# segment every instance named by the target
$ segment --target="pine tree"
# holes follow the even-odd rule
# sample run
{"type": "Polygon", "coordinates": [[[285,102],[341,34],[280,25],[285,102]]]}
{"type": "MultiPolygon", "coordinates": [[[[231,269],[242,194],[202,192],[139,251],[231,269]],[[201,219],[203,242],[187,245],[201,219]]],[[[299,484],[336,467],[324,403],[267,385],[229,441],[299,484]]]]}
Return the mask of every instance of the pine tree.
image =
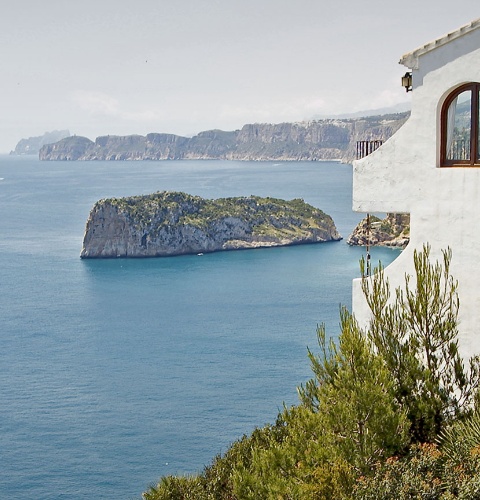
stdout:
{"type": "Polygon", "coordinates": [[[314,377],[298,390],[302,405],[282,410],[275,424],[257,430],[233,444],[224,456],[218,456],[201,476],[182,478],[167,477],[143,495],[145,499],[184,498],[229,500],[250,499],[318,500],[364,498],[441,498],[436,494],[448,487],[453,492],[458,490],[457,483],[462,483],[462,498],[480,498],[480,449],[476,447],[478,432],[478,413],[473,421],[466,418],[472,411],[480,380],[480,357],[471,357],[467,370],[458,349],[458,308],[457,282],[450,275],[451,250],[443,251],[443,262],[430,263],[430,246],[425,246],[422,251],[414,253],[415,276],[406,276],[405,285],[393,294],[381,266],[372,278],[363,280],[363,290],[373,318],[363,331],[352,314],[342,307],[340,315],[341,331],[338,340],[328,339],[323,325],[317,329],[319,353],[308,351],[314,377]],[[433,444],[440,434],[444,437],[445,456],[451,456],[443,469],[441,453],[433,444]],[[463,419],[465,425],[444,433],[449,424],[463,419]],[[456,448],[457,438],[465,444],[456,448]]]}
{"type": "Polygon", "coordinates": [[[320,414],[324,433],[329,435],[336,453],[352,465],[359,474],[366,474],[375,462],[390,455],[406,444],[408,427],[405,414],[395,398],[394,385],[391,375],[382,357],[375,352],[372,342],[359,327],[355,318],[343,307],[341,313],[341,333],[337,344],[332,339],[326,343],[325,330],[323,326],[318,329],[318,337],[320,348],[320,358],[309,351],[309,356],[315,377],[299,390],[301,401],[309,408],[320,414]]]}
{"type": "Polygon", "coordinates": [[[458,346],[458,319],[459,301],[457,292],[458,284],[450,274],[451,250],[443,251],[443,262],[430,263],[430,247],[426,244],[422,251],[414,251],[414,276],[406,275],[405,288],[396,288],[395,299],[391,297],[390,288],[381,267],[371,280],[364,279],[362,285],[365,296],[372,313],[372,320],[369,326],[368,333],[379,355],[383,358],[394,381],[397,402],[406,409],[411,426],[411,437],[413,442],[433,442],[448,422],[454,417],[458,417],[471,411],[480,379],[480,359],[477,355],[468,360],[469,368],[465,368],[458,346]]]}

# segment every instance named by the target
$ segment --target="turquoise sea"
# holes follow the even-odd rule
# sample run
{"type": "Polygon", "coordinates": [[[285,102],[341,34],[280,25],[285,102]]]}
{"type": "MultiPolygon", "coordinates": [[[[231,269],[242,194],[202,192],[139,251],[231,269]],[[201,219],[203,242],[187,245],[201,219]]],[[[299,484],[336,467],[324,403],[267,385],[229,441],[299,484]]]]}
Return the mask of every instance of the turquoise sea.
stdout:
{"type": "MultiPolygon", "coordinates": [[[[288,405],[297,403],[296,387],[310,377],[306,346],[316,347],[316,324],[325,322],[330,335],[338,335],[339,304],[351,305],[351,279],[358,275],[358,262],[364,250],[341,242],[283,248],[240,251],[156,259],[81,260],[79,256],[86,219],[94,202],[101,198],[149,193],[161,190],[179,190],[209,198],[255,194],[290,199],[299,197],[330,214],[345,239],[363,215],[351,212],[352,166],[326,162],[234,162],[210,161],[130,162],[39,162],[36,158],[0,156],[0,499],[81,499],[140,498],[141,492],[162,475],[200,472],[216,454],[223,452],[233,440],[268,422],[273,422],[284,401],[288,405]]],[[[375,249],[372,260],[387,264],[397,256],[399,251],[375,249]]]]}

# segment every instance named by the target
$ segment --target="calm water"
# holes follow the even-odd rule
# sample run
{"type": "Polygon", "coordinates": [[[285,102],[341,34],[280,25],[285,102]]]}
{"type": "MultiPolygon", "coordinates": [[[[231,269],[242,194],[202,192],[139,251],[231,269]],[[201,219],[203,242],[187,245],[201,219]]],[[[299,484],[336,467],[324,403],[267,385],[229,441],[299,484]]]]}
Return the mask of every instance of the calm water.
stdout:
{"type": "MultiPolygon", "coordinates": [[[[139,498],[148,485],[164,474],[197,472],[238,437],[267,422],[273,422],[282,403],[297,403],[296,387],[310,376],[305,347],[315,347],[315,325],[325,321],[329,334],[338,334],[338,304],[351,304],[351,279],[356,276],[362,249],[348,247],[345,242],[156,259],[84,261],[79,258],[85,222],[92,204],[100,198],[148,193],[160,190],[180,190],[210,198],[254,194],[288,198],[300,197],[330,214],[345,238],[362,215],[351,213],[351,166],[332,163],[276,163],[200,161],[158,162],[39,162],[33,158],[0,157],[0,498],[45,499],[139,498]]],[[[373,252],[373,259],[389,263],[398,253],[386,249],[373,252]]]]}

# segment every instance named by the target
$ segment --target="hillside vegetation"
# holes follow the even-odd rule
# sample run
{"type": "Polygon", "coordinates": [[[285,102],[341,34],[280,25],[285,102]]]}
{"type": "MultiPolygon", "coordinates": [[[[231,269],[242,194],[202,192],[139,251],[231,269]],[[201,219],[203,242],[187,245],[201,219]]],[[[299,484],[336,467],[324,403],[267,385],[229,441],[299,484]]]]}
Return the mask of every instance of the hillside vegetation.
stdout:
{"type": "Polygon", "coordinates": [[[233,443],[225,453],[216,457],[199,475],[184,477],[166,476],[142,494],[145,500],[189,499],[244,500],[329,500],[333,499],[394,500],[421,499],[480,499],[480,417],[477,394],[480,378],[480,359],[476,356],[470,359],[466,369],[459,354],[457,318],[459,305],[456,282],[450,274],[451,251],[445,251],[441,262],[430,262],[430,248],[426,245],[421,252],[414,252],[415,275],[406,279],[405,286],[392,295],[381,269],[369,280],[364,280],[363,289],[372,313],[372,321],[364,332],[346,309],[341,310],[341,333],[337,341],[328,340],[323,325],[318,328],[319,352],[308,351],[314,377],[299,389],[300,405],[282,410],[274,424],[263,427],[233,443]]]}
{"type": "Polygon", "coordinates": [[[287,200],[258,196],[206,199],[180,192],[163,192],[147,195],[99,200],[93,207],[88,218],[81,257],[86,258],[131,257],[155,257],[263,247],[270,247],[341,240],[331,216],[299,199],[287,200]]]}
{"type": "Polygon", "coordinates": [[[405,248],[408,244],[410,240],[410,214],[388,213],[385,218],[381,219],[373,215],[369,215],[357,224],[352,233],[347,239],[347,243],[352,246],[357,245],[364,246],[368,245],[375,246],[388,246],[405,248]]]}

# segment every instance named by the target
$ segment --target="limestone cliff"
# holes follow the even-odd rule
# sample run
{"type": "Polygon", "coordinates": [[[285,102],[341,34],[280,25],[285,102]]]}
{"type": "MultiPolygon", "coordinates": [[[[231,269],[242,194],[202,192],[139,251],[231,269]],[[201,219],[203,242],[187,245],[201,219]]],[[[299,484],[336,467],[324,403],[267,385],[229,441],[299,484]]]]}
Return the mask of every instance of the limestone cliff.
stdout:
{"type": "Polygon", "coordinates": [[[409,214],[399,214],[389,213],[384,220],[374,216],[370,216],[369,223],[366,218],[359,223],[347,240],[348,245],[357,245],[388,246],[404,248],[409,242],[410,236],[410,218],[409,214]]]}
{"type": "Polygon", "coordinates": [[[44,146],[39,153],[40,160],[160,160],[183,159],[272,160],[276,161],[325,160],[339,160],[350,163],[355,157],[357,140],[386,140],[398,130],[408,117],[408,113],[397,114],[355,119],[330,119],[293,123],[269,124],[247,124],[240,130],[228,132],[217,130],[204,131],[190,138],[167,134],[152,133],[147,135],[109,136],[98,137],[94,142],[86,138],[73,137],[52,145],[44,146]]]}
{"type": "Polygon", "coordinates": [[[289,201],[253,196],[209,200],[179,192],[160,192],[150,195],[107,199],[101,200],[94,205],[87,221],[81,257],[87,258],[136,257],[153,257],[203,253],[225,250],[281,246],[332,241],[341,239],[330,216],[299,199],[289,201]]]}
{"type": "Polygon", "coordinates": [[[48,159],[53,160],[67,160],[69,161],[82,159],[83,156],[86,150],[94,144],[92,141],[87,138],[79,136],[72,136],[63,139],[53,144],[49,144],[42,147],[39,152],[39,160],[45,159],[43,155],[48,155],[48,159]]]}
{"type": "Polygon", "coordinates": [[[17,144],[14,150],[9,153],[12,155],[37,155],[42,146],[60,141],[62,139],[70,136],[70,132],[67,130],[55,130],[50,132],[46,132],[41,136],[30,137],[25,139],[21,139],[17,144]]]}

